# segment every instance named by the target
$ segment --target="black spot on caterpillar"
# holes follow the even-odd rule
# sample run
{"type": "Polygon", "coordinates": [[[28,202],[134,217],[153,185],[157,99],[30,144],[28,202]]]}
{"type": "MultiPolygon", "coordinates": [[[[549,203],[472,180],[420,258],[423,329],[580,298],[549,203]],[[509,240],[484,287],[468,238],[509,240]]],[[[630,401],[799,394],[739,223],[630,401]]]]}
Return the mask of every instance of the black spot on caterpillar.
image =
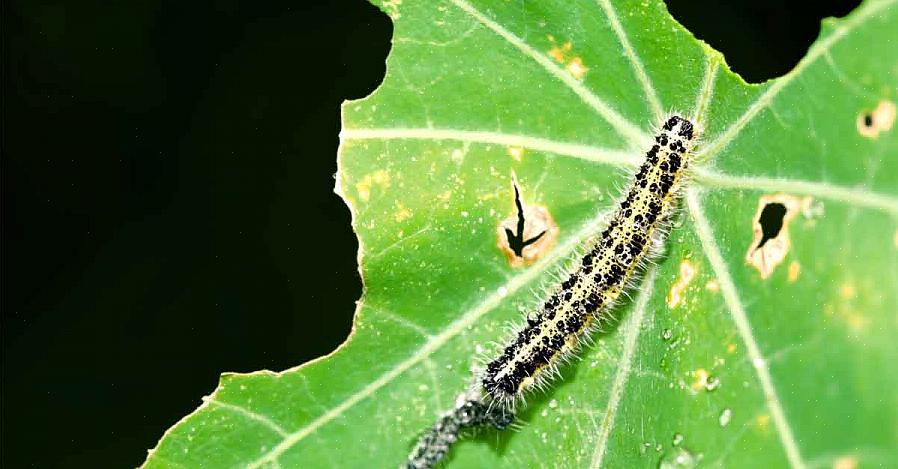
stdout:
{"type": "MultiPolygon", "coordinates": [[[[537,312],[529,316],[524,326],[478,376],[478,384],[470,391],[475,397],[465,398],[473,405],[467,410],[481,414],[468,420],[499,427],[494,412],[501,411],[503,416],[510,415],[515,403],[529,389],[547,383],[552,369],[564,358],[575,352],[585,334],[609,312],[627,286],[631,285],[653,246],[660,246],[664,233],[663,227],[677,199],[677,193],[693,149],[696,130],[689,120],[673,114],[663,123],[635,176],[604,231],[588,248],[579,263],[554,290],[537,312]]],[[[448,451],[448,443],[454,442],[463,425],[446,426],[445,422],[459,419],[451,411],[422,437],[405,467],[409,469],[433,468],[448,451]]]]}

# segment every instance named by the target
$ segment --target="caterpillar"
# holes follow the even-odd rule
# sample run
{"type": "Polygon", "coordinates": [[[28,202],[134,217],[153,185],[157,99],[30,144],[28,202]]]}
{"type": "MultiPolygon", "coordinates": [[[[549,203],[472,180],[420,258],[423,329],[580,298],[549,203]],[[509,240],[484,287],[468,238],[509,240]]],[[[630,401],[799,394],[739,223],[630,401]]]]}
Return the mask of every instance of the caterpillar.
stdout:
{"type": "Polygon", "coordinates": [[[441,417],[419,440],[404,466],[408,469],[426,469],[434,466],[445,456],[449,447],[465,429],[489,425],[501,430],[509,426],[514,418],[514,405],[528,390],[547,384],[554,365],[575,352],[594,325],[608,314],[626,288],[632,284],[653,248],[662,244],[665,232],[663,228],[673,209],[694,145],[697,132],[692,122],[678,115],[673,115],[664,121],[625,195],[619,203],[606,228],[587,249],[580,261],[568,274],[536,312],[529,315],[523,327],[501,351],[498,357],[492,359],[478,375],[473,388],[460,398],[454,409],[441,417]]]}

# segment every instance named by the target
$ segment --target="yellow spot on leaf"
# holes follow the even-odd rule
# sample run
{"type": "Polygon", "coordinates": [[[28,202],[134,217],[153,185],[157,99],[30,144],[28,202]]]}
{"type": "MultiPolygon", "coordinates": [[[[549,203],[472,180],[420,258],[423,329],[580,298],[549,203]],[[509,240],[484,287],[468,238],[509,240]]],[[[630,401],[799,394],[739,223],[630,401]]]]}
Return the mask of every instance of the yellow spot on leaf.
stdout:
{"type": "Polygon", "coordinates": [[[735,353],[737,349],[737,345],[735,343],[731,343],[727,345],[727,352],[731,354],[735,353]]]}
{"type": "Polygon", "coordinates": [[[508,153],[511,157],[517,161],[521,161],[524,152],[523,148],[519,147],[508,147],[508,153]]]}
{"type": "Polygon", "coordinates": [[[567,61],[566,55],[570,52],[572,48],[572,44],[568,42],[559,47],[560,46],[555,45],[555,40],[553,36],[549,35],[548,38],[553,45],[549,52],[548,51],[549,56],[559,63],[563,63],[567,61]]]}
{"type": "Polygon", "coordinates": [[[719,282],[715,280],[710,280],[706,283],[705,288],[709,291],[714,292],[718,292],[720,288],[719,282]]]}
{"type": "Polygon", "coordinates": [[[356,185],[356,189],[360,198],[364,201],[369,201],[371,190],[373,186],[377,186],[384,190],[390,186],[390,174],[385,170],[378,170],[364,176],[356,185]]]}
{"type": "Polygon", "coordinates": [[[870,323],[870,319],[869,319],[859,312],[855,310],[846,310],[844,313],[844,318],[847,324],[853,333],[857,333],[862,331],[870,323]]]}
{"type": "Polygon", "coordinates": [[[413,213],[399,201],[396,205],[396,210],[394,213],[394,220],[399,223],[408,219],[412,217],[413,213]]]}
{"type": "Polygon", "coordinates": [[[706,388],[708,381],[710,377],[710,373],[706,370],[701,368],[690,373],[695,378],[693,382],[690,386],[694,391],[699,391],[706,388]]]}
{"type": "Polygon", "coordinates": [[[692,263],[688,259],[684,259],[680,265],[678,281],[672,286],[667,296],[667,303],[670,308],[675,308],[683,301],[684,291],[695,276],[696,270],[692,263]]]}
{"type": "Polygon", "coordinates": [[[794,283],[798,278],[800,274],[800,264],[796,261],[792,261],[789,266],[787,279],[789,283],[794,283]]]}
{"type": "Polygon", "coordinates": [[[852,282],[848,281],[842,284],[839,289],[840,296],[845,300],[849,300],[855,298],[856,294],[856,287],[852,282]]]}
{"type": "Polygon", "coordinates": [[[579,57],[575,57],[567,64],[566,68],[574,77],[581,80],[588,70],[588,69],[583,63],[582,59],[579,57]]]}
{"type": "Polygon", "coordinates": [[[569,41],[560,46],[556,44],[555,39],[551,34],[547,36],[552,46],[548,51],[548,55],[558,63],[565,65],[565,69],[573,76],[578,79],[582,79],[588,70],[583,61],[582,57],[578,56],[572,55],[572,51],[573,47],[571,42],[569,41]]]}
{"type": "Polygon", "coordinates": [[[766,431],[768,429],[770,421],[770,414],[763,414],[758,416],[757,416],[755,420],[755,424],[758,429],[762,431],[766,431]]]}
{"type": "Polygon", "coordinates": [[[552,58],[559,62],[563,62],[564,58],[563,54],[560,49],[556,47],[551,49],[548,53],[552,58]]]}
{"type": "Polygon", "coordinates": [[[852,280],[846,280],[839,285],[837,290],[838,296],[834,302],[827,303],[823,305],[823,311],[826,316],[835,318],[840,320],[848,327],[850,335],[855,336],[863,331],[869,326],[871,319],[866,315],[864,310],[857,307],[856,302],[858,296],[857,286],[852,280]]]}
{"type": "Polygon", "coordinates": [[[856,457],[848,455],[842,456],[833,461],[832,469],[856,469],[858,466],[858,461],[856,457]]]}

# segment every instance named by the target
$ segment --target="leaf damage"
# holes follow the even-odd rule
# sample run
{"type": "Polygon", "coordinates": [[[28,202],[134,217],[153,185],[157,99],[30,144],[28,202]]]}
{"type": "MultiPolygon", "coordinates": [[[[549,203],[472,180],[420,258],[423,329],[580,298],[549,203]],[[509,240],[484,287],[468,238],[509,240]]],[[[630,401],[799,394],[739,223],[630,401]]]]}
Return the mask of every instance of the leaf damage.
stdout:
{"type": "Polygon", "coordinates": [[[748,264],[758,270],[762,279],[768,279],[777,267],[786,257],[791,247],[791,240],[789,234],[789,225],[801,208],[809,202],[788,194],[781,193],[772,195],[765,195],[759,199],[757,212],[753,220],[753,239],[749,246],[745,259],[748,264]]]}

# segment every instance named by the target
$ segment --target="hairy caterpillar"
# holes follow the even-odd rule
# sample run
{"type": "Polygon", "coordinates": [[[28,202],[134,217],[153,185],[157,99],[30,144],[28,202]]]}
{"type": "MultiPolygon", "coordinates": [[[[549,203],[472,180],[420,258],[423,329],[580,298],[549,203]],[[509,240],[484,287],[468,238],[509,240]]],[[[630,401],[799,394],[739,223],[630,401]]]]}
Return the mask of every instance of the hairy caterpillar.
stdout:
{"type": "Polygon", "coordinates": [[[444,415],[421,438],[404,466],[408,469],[423,469],[432,467],[441,460],[463,429],[489,425],[503,430],[513,421],[513,405],[528,389],[545,384],[553,366],[576,350],[583,337],[597,321],[612,308],[625,288],[631,284],[653,245],[660,245],[664,235],[662,227],[673,208],[681,181],[692,151],[696,132],[690,120],[674,115],[664,122],[642,164],[606,228],[586,252],[579,263],[535,314],[529,316],[525,325],[495,359],[491,360],[477,378],[477,382],[469,392],[461,397],[455,409],[444,415]]]}

